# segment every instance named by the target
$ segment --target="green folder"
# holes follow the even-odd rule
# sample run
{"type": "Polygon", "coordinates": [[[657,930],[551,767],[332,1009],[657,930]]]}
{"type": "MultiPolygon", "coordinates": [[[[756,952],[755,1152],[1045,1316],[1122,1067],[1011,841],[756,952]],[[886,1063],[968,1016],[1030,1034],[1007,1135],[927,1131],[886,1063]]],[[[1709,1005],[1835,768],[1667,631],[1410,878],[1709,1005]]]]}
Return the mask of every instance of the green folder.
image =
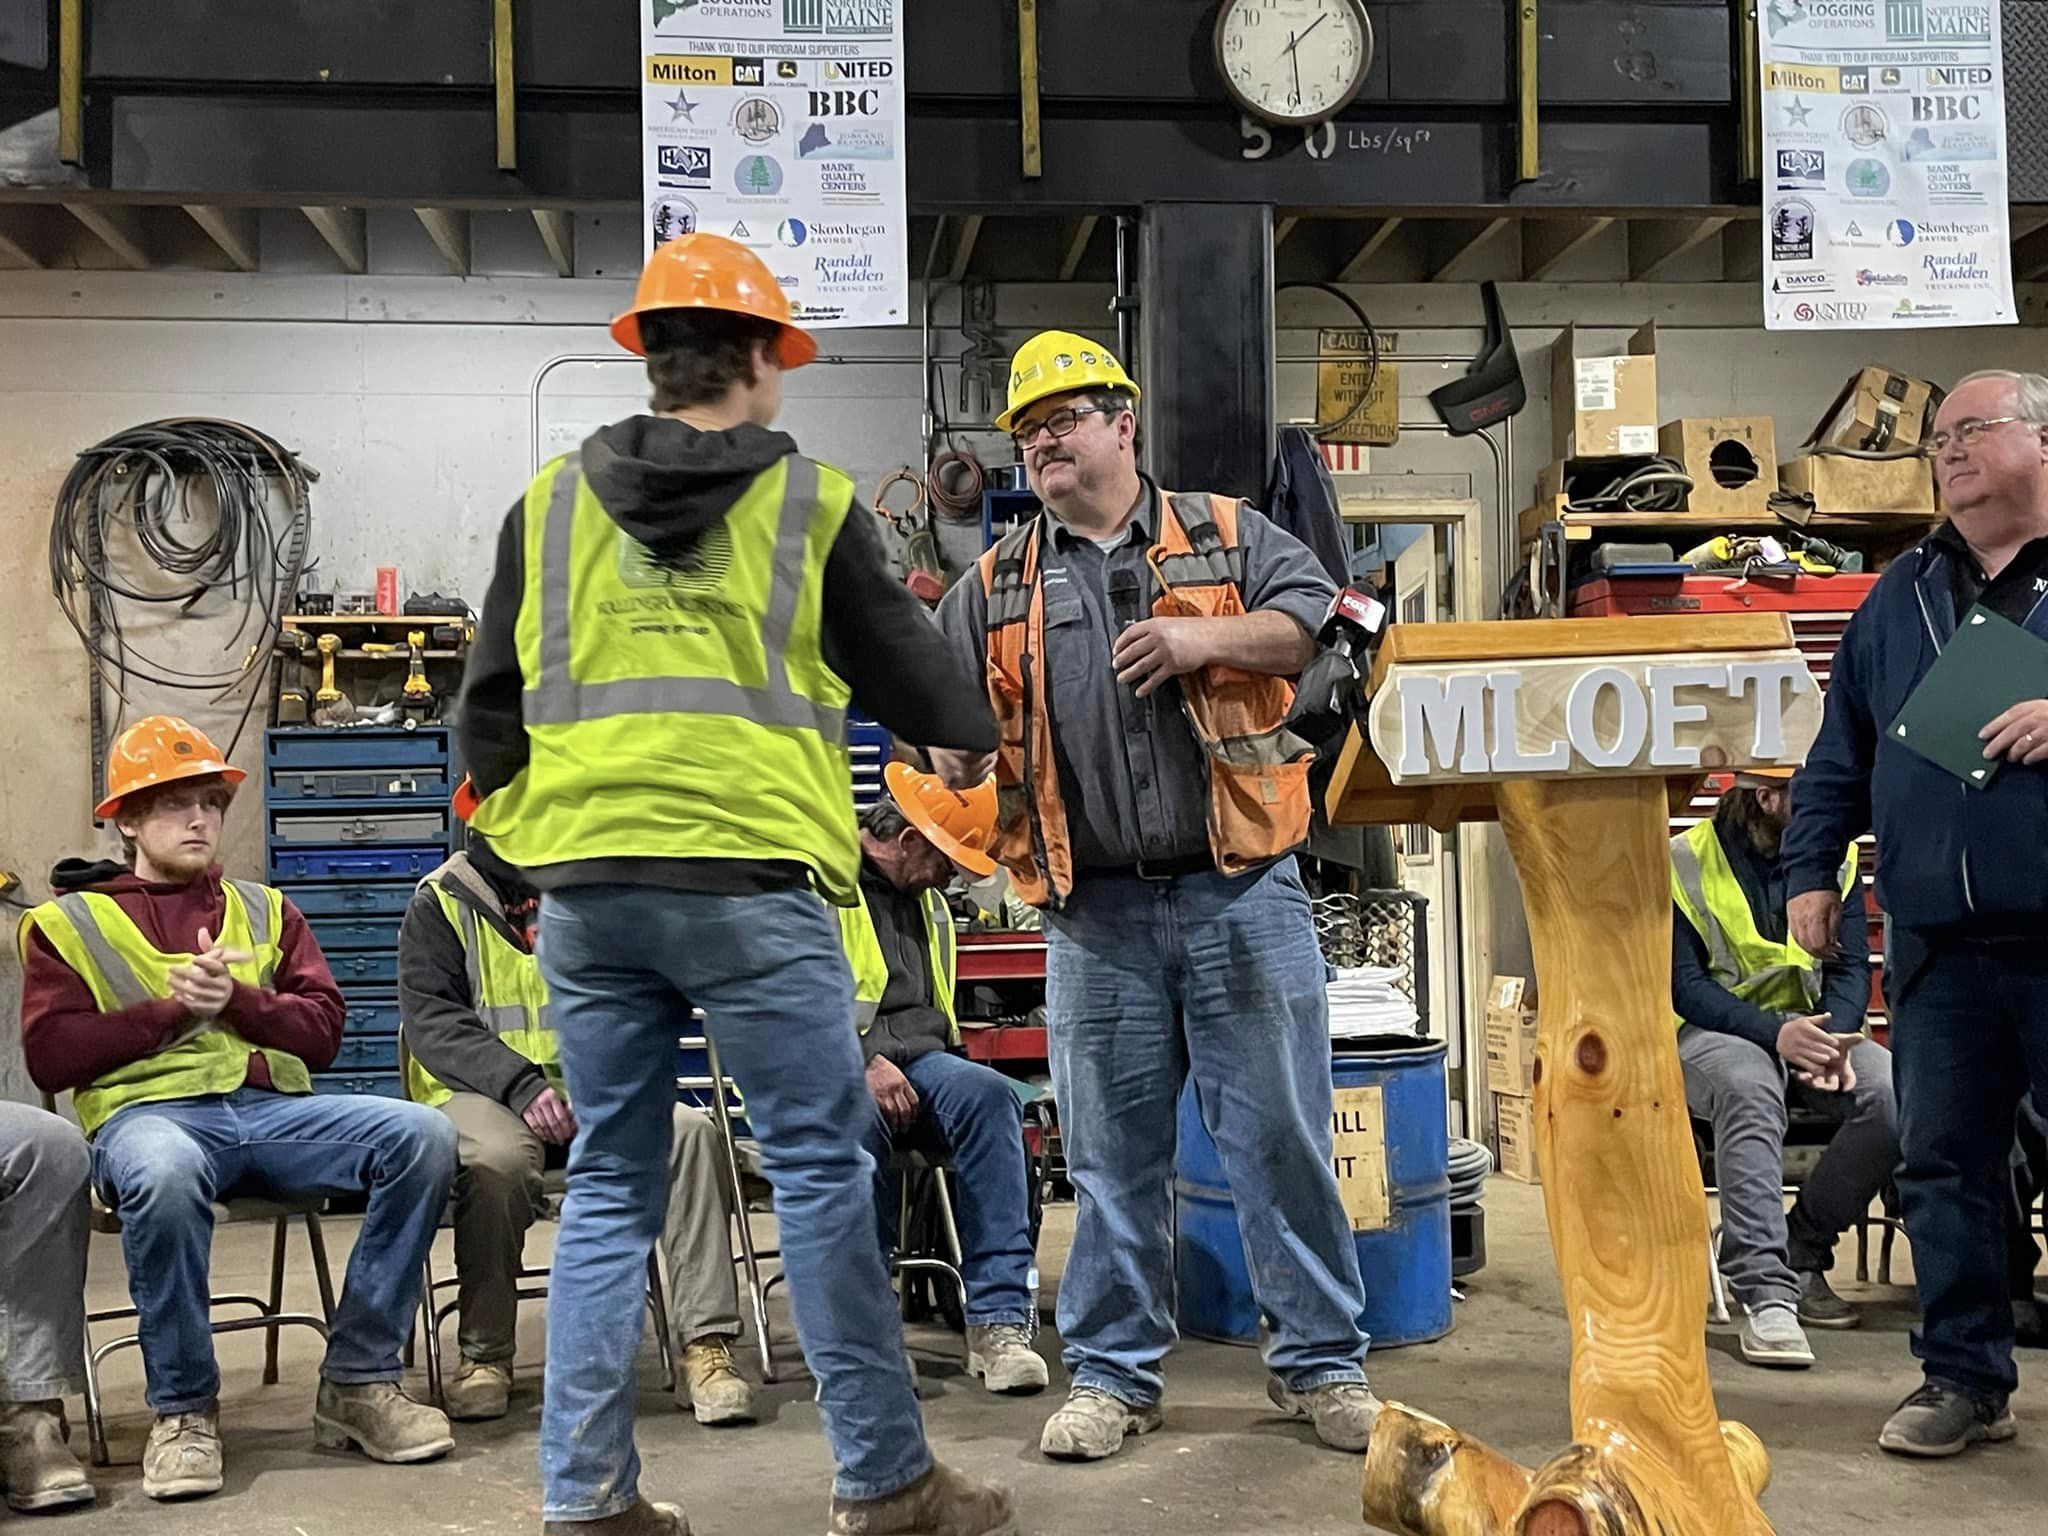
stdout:
{"type": "Polygon", "coordinates": [[[1970,608],[1952,638],[1887,730],[1892,739],[1974,788],[1986,788],[2007,761],[1986,759],[1980,731],[2000,714],[2022,700],[2048,698],[2048,642],[1979,605],[1970,608]]]}

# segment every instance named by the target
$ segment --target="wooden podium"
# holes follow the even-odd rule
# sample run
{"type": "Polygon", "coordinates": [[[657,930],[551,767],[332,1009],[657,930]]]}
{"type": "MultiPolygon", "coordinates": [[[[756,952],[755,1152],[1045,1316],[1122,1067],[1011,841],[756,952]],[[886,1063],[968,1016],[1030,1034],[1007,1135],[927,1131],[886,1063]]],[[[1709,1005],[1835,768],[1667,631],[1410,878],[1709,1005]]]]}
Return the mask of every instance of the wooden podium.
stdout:
{"type": "Polygon", "coordinates": [[[1354,729],[1328,793],[1332,822],[1455,824],[1498,817],[1520,873],[1540,991],[1534,1110],[1548,1221],[1571,1330],[1570,1406],[1575,1442],[1533,1471],[1414,1409],[1391,1403],[1378,1420],[1362,1480],[1366,1521],[1412,1536],[1759,1536],[1771,1529],[1757,1502],[1770,1468],[1755,1434],[1717,1416],[1706,1363],[1708,1217],[1689,1127],[1671,1009],[1668,817],[1710,771],[1801,763],[1820,725],[1820,695],[1782,614],[1401,626],[1389,630],[1371,677],[1370,738],[1354,729]]]}

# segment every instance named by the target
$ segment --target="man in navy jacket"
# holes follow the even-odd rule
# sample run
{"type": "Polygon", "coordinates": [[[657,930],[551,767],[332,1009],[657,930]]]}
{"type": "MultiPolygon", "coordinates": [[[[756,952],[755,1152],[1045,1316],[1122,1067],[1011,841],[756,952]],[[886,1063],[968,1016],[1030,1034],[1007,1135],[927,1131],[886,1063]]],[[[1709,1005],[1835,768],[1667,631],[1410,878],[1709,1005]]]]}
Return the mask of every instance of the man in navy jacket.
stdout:
{"type": "Polygon", "coordinates": [[[1886,731],[1971,606],[1981,604],[2048,640],[2048,377],[1998,372],[1966,377],[1943,402],[1930,443],[1948,523],[1891,565],[1850,623],[1833,666],[1822,733],[1803,772],[1784,848],[1790,932],[1813,954],[1827,954],[1835,939],[1841,848],[1873,827],[1879,844],[1878,899],[1893,921],[1886,976],[1904,1158],[1899,1183],[1925,1320],[1913,1343],[1926,1379],[1884,1426],[1879,1446],[1898,1455],[1945,1456],[2017,1433],[2007,1402],[2017,1383],[2006,1273],[2007,1163],[2019,1100],[2031,1085],[2037,1104],[2048,1101],[2048,699],[2023,701],[1983,726],[1984,756],[2006,761],[1988,787],[1972,788],[1893,741],[1886,731]]]}

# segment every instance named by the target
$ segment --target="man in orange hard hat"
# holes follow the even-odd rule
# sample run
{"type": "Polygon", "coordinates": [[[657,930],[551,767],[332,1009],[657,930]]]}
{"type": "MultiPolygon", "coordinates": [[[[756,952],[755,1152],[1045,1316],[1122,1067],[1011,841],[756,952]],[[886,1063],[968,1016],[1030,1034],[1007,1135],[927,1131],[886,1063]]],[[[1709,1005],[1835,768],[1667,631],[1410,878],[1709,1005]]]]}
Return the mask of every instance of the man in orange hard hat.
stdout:
{"type": "Polygon", "coordinates": [[[1049,1370],[1032,1344],[1036,1324],[1028,1177],[1021,1130],[1022,1106],[1009,1078],[961,1054],[956,1002],[957,970],[954,925],[944,891],[957,870],[978,879],[994,874],[995,785],[991,779],[964,791],[898,761],[885,769],[886,794],[861,816],[861,904],[840,910],[841,936],[855,980],[856,1015],[875,1109],[865,1143],[877,1162],[876,1205],[885,1250],[894,1250],[897,1201],[888,1162],[893,1145],[928,1146],[951,1155],[957,1176],[969,1371],[995,1393],[1028,1394],[1045,1389],[1049,1370]]]}
{"type": "Polygon", "coordinates": [[[641,1273],[662,1221],[671,1137],[674,1045],[700,1007],[759,1139],[775,1196],[792,1309],[838,1469],[829,1529],[866,1536],[990,1536],[1015,1530],[1008,1497],[932,1461],[905,1364],[896,1302],[873,1233],[871,1159],[860,1143],[871,1109],[853,1017],[853,990],[831,909],[858,901],[859,850],[844,716],[851,703],[913,745],[990,751],[996,731],[977,682],[886,567],[875,519],[853,508],[853,482],[773,430],[787,373],[817,354],[767,266],[732,240],[693,233],[656,250],[612,335],[648,362],[653,412],[606,427],[543,470],[507,518],[463,695],[460,733],[481,800],[470,823],[542,892],[540,958],[578,1127],[553,1272],[542,1441],[543,1521],[555,1536],[682,1536],[681,1511],[641,1500],[632,1431],[641,1273]]]}
{"type": "Polygon", "coordinates": [[[330,1065],[343,1041],[344,1002],[305,918],[276,888],[224,876],[215,862],[225,811],[244,776],[203,733],[177,717],[149,716],[119,734],[108,756],[107,795],[95,814],[118,827],[129,864],[61,865],[52,882],[61,894],[28,912],[21,925],[23,1047],[30,1075],[45,1091],[71,1091],[79,1125],[91,1141],[93,1186],[118,1214],[153,1423],[143,1455],[143,1493],[160,1501],[205,1496],[223,1486],[217,1370],[207,1320],[214,1203],[244,1189],[289,1197],[367,1195],[367,1209],[333,1318],[314,1413],[315,1442],[399,1464],[432,1460],[453,1448],[446,1416],[400,1391],[401,1362],[424,1263],[455,1172],[456,1134],[433,1110],[382,1098],[313,1094],[309,1071],[330,1065]]]}

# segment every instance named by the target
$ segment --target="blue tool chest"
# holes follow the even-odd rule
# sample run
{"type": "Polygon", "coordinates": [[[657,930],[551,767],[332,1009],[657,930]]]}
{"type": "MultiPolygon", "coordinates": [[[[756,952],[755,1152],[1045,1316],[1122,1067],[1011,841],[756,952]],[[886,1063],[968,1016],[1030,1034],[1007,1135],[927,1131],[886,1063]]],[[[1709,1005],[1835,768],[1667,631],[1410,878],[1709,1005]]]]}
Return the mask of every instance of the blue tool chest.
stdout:
{"type": "Polygon", "coordinates": [[[265,837],[267,876],[305,915],[347,1005],[343,1042],[335,1062],[313,1078],[315,1092],[404,1096],[398,1056],[397,944],[400,924],[418,880],[449,858],[456,825],[450,802],[459,776],[447,727],[272,729],[266,736],[265,837]]]}

